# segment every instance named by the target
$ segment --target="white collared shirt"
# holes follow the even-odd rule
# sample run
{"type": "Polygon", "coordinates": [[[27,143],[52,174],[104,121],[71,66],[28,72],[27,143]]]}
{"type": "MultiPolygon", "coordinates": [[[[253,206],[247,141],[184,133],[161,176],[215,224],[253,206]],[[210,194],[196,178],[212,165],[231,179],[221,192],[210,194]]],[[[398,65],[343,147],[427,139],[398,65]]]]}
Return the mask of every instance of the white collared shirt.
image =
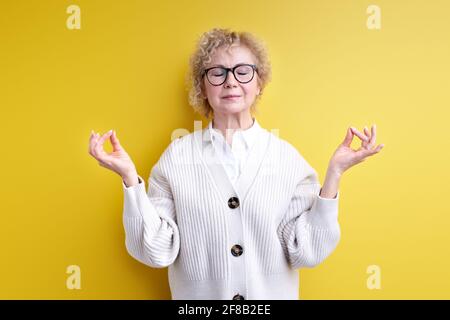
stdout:
{"type": "Polygon", "coordinates": [[[243,165],[245,164],[250,150],[254,143],[258,133],[261,129],[260,125],[254,117],[252,127],[244,130],[240,129],[233,133],[231,146],[227,143],[225,138],[219,129],[213,128],[213,121],[210,121],[208,127],[209,132],[214,149],[222,163],[232,184],[235,185],[235,183],[241,174],[243,165]]]}

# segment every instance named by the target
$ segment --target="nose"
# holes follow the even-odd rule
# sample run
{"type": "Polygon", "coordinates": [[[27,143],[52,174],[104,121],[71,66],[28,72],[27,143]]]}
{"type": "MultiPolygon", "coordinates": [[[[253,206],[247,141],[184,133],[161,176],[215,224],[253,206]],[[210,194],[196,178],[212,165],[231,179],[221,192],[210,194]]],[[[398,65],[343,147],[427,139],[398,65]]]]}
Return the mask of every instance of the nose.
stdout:
{"type": "Polygon", "coordinates": [[[226,77],[225,82],[224,81],[225,86],[232,85],[236,86],[237,84],[237,80],[236,80],[232,71],[233,70],[228,70],[227,73],[226,77]]]}

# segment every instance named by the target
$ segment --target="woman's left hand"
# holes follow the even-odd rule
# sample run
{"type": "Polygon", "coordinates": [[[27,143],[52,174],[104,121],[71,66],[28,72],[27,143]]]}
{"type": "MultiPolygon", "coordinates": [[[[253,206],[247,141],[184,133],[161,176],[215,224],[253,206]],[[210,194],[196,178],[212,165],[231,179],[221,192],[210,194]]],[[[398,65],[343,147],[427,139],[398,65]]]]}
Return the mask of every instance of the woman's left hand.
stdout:
{"type": "Polygon", "coordinates": [[[376,125],[373,125],[370,134],[367,127],[364,127],[364,134],[358,131],[356,128],[352,127],[348,128],[346,136],[343,142],[334,153],[329,163],[329,168],[341,176],[347,169],[359,163],[365,161],[366,158],[379,152],[385,145],[381,144],[374,148],[376,140],[376,125]],[[355,150],[351,149],[350,145],[355,134],[362,141],[360,149],[355,150]]]}

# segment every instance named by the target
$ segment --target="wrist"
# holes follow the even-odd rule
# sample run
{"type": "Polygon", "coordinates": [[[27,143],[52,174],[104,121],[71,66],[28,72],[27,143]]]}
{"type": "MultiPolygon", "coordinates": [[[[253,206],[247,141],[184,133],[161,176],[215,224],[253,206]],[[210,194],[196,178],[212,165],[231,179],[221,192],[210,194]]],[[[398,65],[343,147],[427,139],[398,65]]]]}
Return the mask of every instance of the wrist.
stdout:
{"type": "Polygon", "coordinates": [[[340,179],[343,173],[342,171],[333,166],[329,166],[326,173],[327,176],[337,179],[340,179]]]}
{"type": "Polygon", "coordinates": [[[141,181],[138,176],[137,173],[135,173],[131,174],[122,176],[122,179],[124,183],[127,187],[133,186],[139,184],[141,181]]]}
{"type": "Polygon", "coordinates": [[[137,170],[133,169],[135,170],[130,170],[122,174],[121,175],[121,176],[124,180],[126,178],[138,176],[137,170]]]}

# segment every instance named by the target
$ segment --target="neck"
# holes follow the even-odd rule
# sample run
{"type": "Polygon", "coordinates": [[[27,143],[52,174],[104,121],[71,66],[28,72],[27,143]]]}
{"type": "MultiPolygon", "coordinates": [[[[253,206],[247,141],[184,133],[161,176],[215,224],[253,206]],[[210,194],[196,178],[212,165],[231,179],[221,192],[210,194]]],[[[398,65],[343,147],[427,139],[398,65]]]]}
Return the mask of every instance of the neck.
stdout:
{"type": "Polygon", "coordinates": [[[247,113],[227,114],[216,114],[215,112],[212,122],[212,128],[219,130],[226,139],[227,143],[231,145],[232,139],[233,134],[238,130],[246,130],[250,128],[254,124],[254,119],[250,113],[246,112],[247,113]]]}

